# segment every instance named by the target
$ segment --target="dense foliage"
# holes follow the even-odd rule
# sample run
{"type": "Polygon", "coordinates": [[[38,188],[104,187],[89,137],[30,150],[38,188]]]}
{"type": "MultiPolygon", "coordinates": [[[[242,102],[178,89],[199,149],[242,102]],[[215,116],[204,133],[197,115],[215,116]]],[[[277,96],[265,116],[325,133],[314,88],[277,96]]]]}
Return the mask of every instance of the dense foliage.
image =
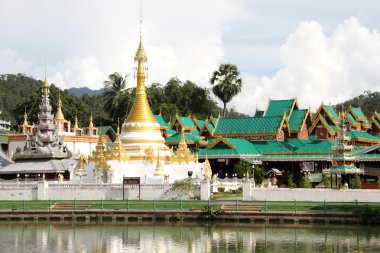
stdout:
{"type": "MultiPolygon", "coordinates": [[[[73,123],[76,114],[78,117],[78,124],[82,127],[88,126],[90,115],[92,112],[95,125],[112,125],[116,128],[116,123],[118,118],[123,121],[132,107],[135,95],[135,88],[125,89],[125,85],[121,83],[114,85],[111,83],[106,82],[102,95],[93,96],[86,94],[80,97],[70,94],[68,90],[61,90],[52,83],[50,87],[50,101],[53,108],[53,113],[55,113],[59,94],[61,97],[63,105],[62,110],[66,118],[73,123]]],[[[217,116],[220,110],[217,106],[215,101],[210,97],[209,90],[198,86],[194,83],[190,81],[183,82],[177,78],[172,78],[164,85],[158,83],[154,83],[147,87],[148,98],[154,114],[161,113],[167,121],[176,114],[187,116],[190,114],[194,115],[198,118],[205,118],[211,115],[217,116]]],[[[28,112],[28,122],[32,124],[37,122],[38,107],[41,101],[42,92],[41,87],[43,82],[21,74],[8,74],[6,75],[0,75],[0,110],[2,111],[1,118],[6,120],[10,120],[15,130],[23,121],[24,110],[28,112]]],[[[121,81],[118,76],[113,76],[115,81],[121,81]]],[[[115,73],[109,76],[116,75],[122,75],[115,73]]]]}
{"type": "Polygon", "coordinates": [[[356,107],[360,107],[364,113],[367,117],[370,117],[375,111],[380,112],[380,92],[376,92],[366,91],[364,93],[358,96],[348,100],[342,103],[335,105],[335,109],[339,111],[343,110],[347,110],[350,106],[356,107]]]}

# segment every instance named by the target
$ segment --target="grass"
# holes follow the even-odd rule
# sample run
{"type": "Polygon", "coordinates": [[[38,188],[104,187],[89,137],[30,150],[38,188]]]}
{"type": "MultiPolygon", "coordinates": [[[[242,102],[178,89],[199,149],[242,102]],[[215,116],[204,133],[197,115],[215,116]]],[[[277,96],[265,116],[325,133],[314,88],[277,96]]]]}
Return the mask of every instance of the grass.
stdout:
{"type": "MultiPolygon", "coordinates": [[[[81,210],[85,209],[104,210],[151,210],[155,211],[164,210],[203,210],[205,206],[209,205],[215,208],[221,208],[222,205],[231,207],[230,210],[235,210],[236,205],[240,206],[245,205],[244,210],[247,210],[247,206],[256,206],[263,211],[301,211],[332,212],[351,212],[355,210],[359,207],[363,207],[367,205],[380,211],[380,203],[343,202],[339,203],[327,202],[307,202],[263,201],[220,200],[216,199],[211,201],[189,200],[139,200],[85,200],[81,201],[67,200],[63,201],[59,200],[31,201],[0,201],[0,210],[75,210],[73,209],[81,210]]],[[[217,197],[226,198],[233,194],[224,194],[217,197]]]]}
{"type": "Polygon", "coordinates": [[[232,192],[217,192],[213,193],[212,199],[218,199],[237,198],[241,198],[242,196],[242,192],[240,191],[238,191],[234,193],[232,192]]]}

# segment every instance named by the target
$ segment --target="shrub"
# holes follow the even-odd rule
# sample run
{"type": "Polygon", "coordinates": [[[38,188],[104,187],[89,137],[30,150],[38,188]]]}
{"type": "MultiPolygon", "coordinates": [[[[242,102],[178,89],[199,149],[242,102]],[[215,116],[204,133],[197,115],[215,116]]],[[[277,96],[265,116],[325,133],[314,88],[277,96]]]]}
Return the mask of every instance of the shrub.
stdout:
{"type": "Polygon", "coordinates": [[[175,181],[172,186],[172,190],[176,192],[180,195],[188,194],[194,190],[195,186],[194,181],[191,179],[193,178],[186,178],[184,179],[175,181]]]}
{"type": "Polygon", "coordinates": [[[311,184],[309,177],[305,175],[305,176],[302,177],[300,183],[300,187],[303,188],[310,188],[312,187],[311,184]]]}
{"type": "Polygon", "coordinates": [[[380,214],[378,209],[374,208],[372,208],[366,205],[367,206],[357,208],[353,213],[355,215],[359,218],[361,223],[367,225],[369,225],[380,224],[380,214]]]}
{"type": "Polygon", "coordinates": [[[360,177],[358,174],[355,174],[354,179],[353,186],[352,184],[353,189],[359,189],[361,188],[361,184],[360,177]]]}
{"type": "Polygon", "coordinates": [[[325,188],[331,188],[331,185],[329,180],[325,174],[322,174],[322,181],[325,188]]]}
{"type": "Polygon", "coordinates": [[[291,173],[288,177],[288,188],[295,188],[296,186],[296,185],[293,181],[293,176],[291,173]]]}

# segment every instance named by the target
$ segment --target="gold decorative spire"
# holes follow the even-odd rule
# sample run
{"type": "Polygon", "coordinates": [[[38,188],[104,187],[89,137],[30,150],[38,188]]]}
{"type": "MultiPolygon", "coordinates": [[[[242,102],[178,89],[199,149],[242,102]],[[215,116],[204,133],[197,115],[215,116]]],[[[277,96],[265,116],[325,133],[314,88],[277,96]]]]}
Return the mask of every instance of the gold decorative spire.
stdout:
{"type": "Polygon", "coordinates": [[[45,78],[43,84],[43,94],[46,98],[49,94],[49,84],[47,80],[46,76],[45,74],[45,78]]]}
{"type": "Polygon", "coordinates": [[[140,40],[138,49],[135,56],[135,62],[137,62],[137,84],[136,97],[133,106],[129,115],[125,123],[141,122],[139,123],[157,123],[153,115],[152,111],[148,102],[145,84],[146,74],[147,69],[145,65],[147,61],[147,57],[143,45],[142,40],[140,34],[140,40]]]}
{"type": "Polygon", "coordinates": [[[26,113],[26,109],[25,107],[24,116],[24,120],[23,124],[24,126],[28,126],[28,121],[27,123],[28,118],[27,111],[26,113]]]}
{"type": "Polygon", "coordinates": [[[155,171],[154,176],[165,176],[165,173],[164,175],[163,170],[160,160],[160,153],[158,149],[157,161],[156,166],[156,167],[155,171]]]}
{"type": "Polygon", "coordinates": [[[89,129],[90,129],[94,128],[93,121],[92,111],[91,110],[89,125],[89,129]]]}
{"type": "Polygon", "coordinates": [[[211,179],[212,175],[212,171],[210,163],[206,154],[206,159],[203,166],[203,172],[202,174],[207,178],[211,179]]]}
{"type": "Polygon", "coordinates": [[[57,110],[57,112],[55,116],[55,120],[57,121],[61,120],[65,120],[62,110],[62,103],[61,98],[59,93],[58,105],[57,110]]]}
{"type": "Polygon", "coordinates": [[[78,120],[77,115],[75,115],[74,124],[74,129],[78,129],[79,128],[78,124],[78,120]]]}

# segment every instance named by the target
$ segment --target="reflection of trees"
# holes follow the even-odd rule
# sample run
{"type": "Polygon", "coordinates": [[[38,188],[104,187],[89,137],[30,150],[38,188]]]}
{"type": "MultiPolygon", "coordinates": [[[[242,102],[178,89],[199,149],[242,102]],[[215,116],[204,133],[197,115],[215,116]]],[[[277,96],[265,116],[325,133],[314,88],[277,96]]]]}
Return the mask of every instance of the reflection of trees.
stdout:
{"type": "Polygon", "coordinates": [[[35,248],[37,252],[126,252],[132,251],[137,252],[280,252],[371,252],[380,252],[380,227],[364,227],[334,226],[334,228],[323,226],[316,226],[305,228],[301,226],[271,225],[265,226],[261,225],[216,222],[218,223],[143,223],[112,225],[87,225],[83,224],[69,225],[30,225],[14,224],[0,225],[0,234],[1,252],[28,252],[35,248]]]}

